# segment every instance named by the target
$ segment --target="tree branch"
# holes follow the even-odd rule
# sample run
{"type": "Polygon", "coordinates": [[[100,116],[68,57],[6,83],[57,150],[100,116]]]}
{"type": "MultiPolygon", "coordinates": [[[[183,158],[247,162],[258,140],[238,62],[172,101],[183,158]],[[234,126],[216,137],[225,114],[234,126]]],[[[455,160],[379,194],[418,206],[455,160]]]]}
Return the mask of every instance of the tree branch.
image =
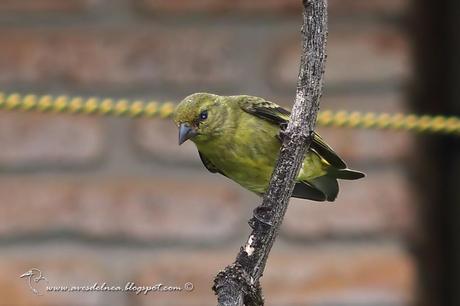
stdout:
{"type": "Polygon", "coordinates": [[[278,160],[270,181],[269,187],[264,196],[262,204],[255,209],[253,216],[249,223],[253,230],[245,246],[241,248],[235,262],[217,275],[214,284],[213,289],[218,297],[219,306],[233,306],[240,305],[257,306],[264,305],[259,280],[263,273],[269,253],[276,238],[290,199],[300,167],[311,142],[311,135],[314,129],[319,108],[319,102],[322,91],[323,79],[326,57],[327,23],[327,0],[303,0],[303,24],[301,29],[302,39],[302,50],[295,102],[292,111],[290,121],[284,134],[283,141],[278,160]]]}

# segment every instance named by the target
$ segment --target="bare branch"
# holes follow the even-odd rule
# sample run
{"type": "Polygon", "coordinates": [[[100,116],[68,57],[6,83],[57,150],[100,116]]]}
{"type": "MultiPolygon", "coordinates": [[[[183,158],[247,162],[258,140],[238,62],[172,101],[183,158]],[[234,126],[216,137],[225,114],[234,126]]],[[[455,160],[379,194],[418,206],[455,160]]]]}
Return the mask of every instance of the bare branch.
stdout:
{"type": "Polygon", "coordinates": [[[249,222],[253,230],[245,246],[241,248],[235,262],[217,275],[213,289],[218,297],[218,303],[222,306],[245,305],[256,306],[263,305],[263,300],[259,280],[263,273],[269,253],[276,238],[288,205],[300,167],[311,142],[311,135],[314,129],[319,108],[319,102],[322,91],[323,79],[326,57],[327,23],[327,0],[304,0],[303,23],[301,31],[302,37],[302,49],[295,103],[292,110],[290,122],[283,136],[283,142],[278,160],[270,182],[269,188],[265,194],[262,204],[255,209],[253,217],[249,222]]]}

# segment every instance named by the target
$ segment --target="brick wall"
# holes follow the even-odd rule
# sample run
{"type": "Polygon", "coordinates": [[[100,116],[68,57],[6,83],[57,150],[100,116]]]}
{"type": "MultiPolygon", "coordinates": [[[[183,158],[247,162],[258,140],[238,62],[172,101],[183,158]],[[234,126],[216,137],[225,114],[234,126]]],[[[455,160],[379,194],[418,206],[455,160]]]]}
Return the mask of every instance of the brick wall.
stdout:
{"type": "MultiPolygon", "coordinates": [[[[259,199],[222,177],[208,173],[202,166],[192,144],[177,147],[177,131],[169,121],[78,117],[0,112],[0,272],[0,306],[42,305],[131,305],[216,305],[210,289],[213,275],[232,260],[249,231],[246,221],[259,199]],[[188,293],[138,295],[117,293],[47,293],[40,297],[34,296],[20,275],[32,267],[41,268],[53,285],[102,283],[121,284],[131,280],[142,286],[160,282],[175,285],[191,281],[196,289],[188,293]]],[[[223,94],[249,94],[262,96],[285,105],[292,104],[298,67],[299,49],[300,0],[241,1],[200,0],[195,1],[161,0],[2,0],[0,6],[0,89],[10,91],[179,100],[191,92],[208,91],[223,94]]],[[[417,274],[413,257],[406,244],[414,234],[416,204],[405,165],[411,150],[412,139],[409,134],[374,131],[359,131],[328,128],[319,131],[352,167],[367,172],[367,179],[359,182],[343,182],[339,200],[333,204],[311,204],[293,200],[262,282],[269,305],[363,305],[404,306],[413,300],[417,274]]],[[[331,0],[329,52],[323,109],[405,112],[406,86],[410,77],[410,61],[404,23],[407,0],[331,0]]]]}

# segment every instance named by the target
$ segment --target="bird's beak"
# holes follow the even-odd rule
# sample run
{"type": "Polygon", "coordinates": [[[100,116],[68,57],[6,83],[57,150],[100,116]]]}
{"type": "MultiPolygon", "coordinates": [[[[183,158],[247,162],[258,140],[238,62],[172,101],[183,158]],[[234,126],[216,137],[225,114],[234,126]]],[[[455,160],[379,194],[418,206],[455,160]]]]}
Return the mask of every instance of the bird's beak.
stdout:
{"type": "Polygon", "coordinates": [[[32,275],[31,271],[27,271],[29,272],[26,272],[20,276],[18,277],[22,278],[27,277],[32,275]]]}
{"type": "Polygon", "coordinates": [[[195,129],[191,127],[188,123],[181,123],[179,127],[179,145],[180,145],[189,139],[197,135],[197,133],[195,129]]]}

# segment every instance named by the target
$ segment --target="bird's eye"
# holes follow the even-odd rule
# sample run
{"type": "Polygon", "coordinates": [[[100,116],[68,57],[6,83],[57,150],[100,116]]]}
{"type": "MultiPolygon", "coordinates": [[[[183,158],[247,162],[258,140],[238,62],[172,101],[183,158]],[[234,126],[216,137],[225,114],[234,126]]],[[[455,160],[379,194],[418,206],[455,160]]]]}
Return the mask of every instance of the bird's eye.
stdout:
{"type": "Polygon", "coordinates": [[[207,110],[205,110],[201,112],[199,116],[200,120],[206,120],[208,118],[208,114],[207,110]]]}

